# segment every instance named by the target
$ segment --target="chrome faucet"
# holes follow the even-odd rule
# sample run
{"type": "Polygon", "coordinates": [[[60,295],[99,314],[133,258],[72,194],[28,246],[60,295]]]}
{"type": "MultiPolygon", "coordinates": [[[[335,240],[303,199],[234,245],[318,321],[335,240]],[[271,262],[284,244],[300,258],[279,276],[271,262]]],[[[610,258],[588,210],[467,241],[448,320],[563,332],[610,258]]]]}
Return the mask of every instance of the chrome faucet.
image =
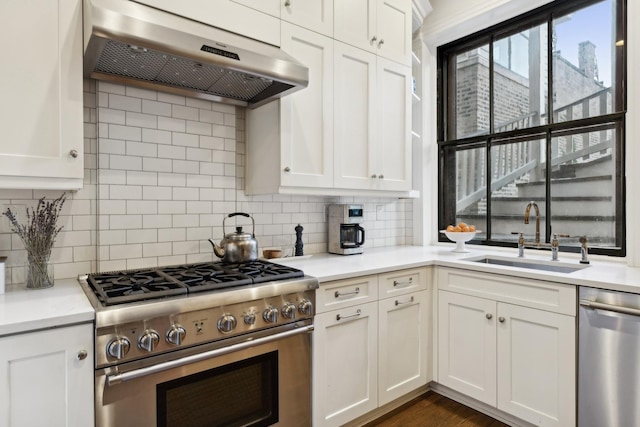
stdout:
{"type": "Polygon", "coordinates": [[[540,244],[540,213],[538,205],[532,201],[526,206],[524,217],[524,224],[529,224],[529,219],[531,207],[534,207],[535,211],[536,218],[535,239],[535,244],[538,245],[540,244]]]}

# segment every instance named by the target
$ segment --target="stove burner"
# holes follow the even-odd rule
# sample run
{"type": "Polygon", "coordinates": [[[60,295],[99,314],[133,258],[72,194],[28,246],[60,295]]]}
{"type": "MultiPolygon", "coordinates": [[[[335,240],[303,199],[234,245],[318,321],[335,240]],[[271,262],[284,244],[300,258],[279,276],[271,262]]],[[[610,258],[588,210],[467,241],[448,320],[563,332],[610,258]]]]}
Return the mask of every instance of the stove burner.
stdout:
{"type": "Polygon", "coordinates": [[[154,270],[142,270],[133,272],[118,272],[90,275],[89,280],[98,295],[99,299],[106,305],[111,305],[134,300],[141,300],[166,296],[186,294],[188,292],[183,285],[176,281],[154,270]]]}
{"type": "Polygon", "coordinates": [[[303,277],[304,273],[300,270],[266,261],[259,260],[247,263],[228,263],[214,262],[180,265],[150,269],[92,274],[88,275],[88,282],[101,302],[105,306],[187,294],[197,292],[217,290],[241,286],[247,286],[272,281],[303,277]]]}

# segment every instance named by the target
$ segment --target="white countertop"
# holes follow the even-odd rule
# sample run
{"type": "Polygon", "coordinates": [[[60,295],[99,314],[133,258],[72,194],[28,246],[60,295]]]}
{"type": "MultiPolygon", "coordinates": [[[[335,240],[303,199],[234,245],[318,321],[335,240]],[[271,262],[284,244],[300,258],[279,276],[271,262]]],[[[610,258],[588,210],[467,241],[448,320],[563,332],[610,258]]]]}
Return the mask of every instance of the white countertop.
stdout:
{"type": "MultiPolygon", "coordinates": [[[[629,267],[622,261],[606,257],[590,256],[591,264],[587,268],[571,273],[559,273],[537,270],[476,263],[464,259],[486,255],[495,255],[517,259],[515,248],[507,250],[468,245],[469,253],[452,253],[453,245],[424,246],[408,246],[366,249],[363,254],[346,256],[327,254],[315,255],[301,259],[281,259],[276,262],[301,269],[308,275],[317,277],[321,283],[364,275],[381,273],[406,268],[434,265],[466,269],[569,284],[640,293],[640,268],[629,267]]],[[[7,285],[6,293],[0,295],[0,336],[78,323],[94,321],[95,313],[76,278],[56,280],[54,287],[41,290],[28,290],[21,286],[7,285]]],[[[525,259],[548,261],[550,252],[525,250],[525,259]]],[[[579,265],[577,254],[560,253],[561,264],[579,265]]]]}
{"type": "MultiPolygon", "coordinates": [[[[584,269],[570,273],[559,273],[547,271],[477,263],[464,259],[488,255],[494,255],[518,260],[516,249],[503,250],[470,245],[466,246],[469,252],[465,253],[451,252],[455,245],[421,246],[405,246],[399,247],[366,249],[363,254],[345,256],[328,254],[316,255],[306,259],[282,259],[279,263],[299,268],[309,275],[317,277],[321,283],[329,281],[369,274],[381,273],[398,269],[432,265],[469,269],[479,271],[504,274],[527,278],[622,291],[640,293],[640,268],[628,267],[625,262],[606,257],[589,256],[590,264],[584,269]]],[[[546,251],[525,250],[525,260],[537,260],[545,262],[550,261],[550,252],[546,251]]],[[[560,253],[560,264],[580,266],[578,254],[560,253]]]]}
{"type": "Polygon", "coordinates": [[[76,279],[57,279],[52,288],[33,290],[28,290],[22,285],[8,285],[4,294],[0,294],[0,336],[73,324],[93,321],[95,313],[80,285],[76,279]]]}

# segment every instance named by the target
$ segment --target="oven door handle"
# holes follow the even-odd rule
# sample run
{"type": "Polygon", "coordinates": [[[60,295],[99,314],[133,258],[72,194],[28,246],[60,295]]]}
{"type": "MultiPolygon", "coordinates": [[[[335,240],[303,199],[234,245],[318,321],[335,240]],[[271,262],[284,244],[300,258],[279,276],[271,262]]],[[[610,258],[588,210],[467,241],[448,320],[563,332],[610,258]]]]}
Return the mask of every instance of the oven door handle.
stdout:
{"type": "Polygon", "coordinates": [[[237,344],[193,355],[127,372],[107,376],[106,383],[110,386],[160,372],[170,369],[179,367],[207,359],[216,357],[243,350],[301,334],[313,332],[314,325],[308,325],[303,327],[264,337],[250,340],[237,344]]]}

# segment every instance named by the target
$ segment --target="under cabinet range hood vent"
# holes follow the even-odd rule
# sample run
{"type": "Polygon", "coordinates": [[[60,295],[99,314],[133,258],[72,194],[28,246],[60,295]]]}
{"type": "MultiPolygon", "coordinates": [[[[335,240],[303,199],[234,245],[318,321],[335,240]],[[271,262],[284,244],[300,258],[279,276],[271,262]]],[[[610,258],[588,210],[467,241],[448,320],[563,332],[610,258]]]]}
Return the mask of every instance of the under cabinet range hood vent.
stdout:
{"type": "Polygon", "coordinates": [[[116,0],[84,0],[84,73],[86,77],[123,83],[182,95],[254,108],[308,86],[308,69],[278,48],[267,44],[130,1],[116,0]]]}

